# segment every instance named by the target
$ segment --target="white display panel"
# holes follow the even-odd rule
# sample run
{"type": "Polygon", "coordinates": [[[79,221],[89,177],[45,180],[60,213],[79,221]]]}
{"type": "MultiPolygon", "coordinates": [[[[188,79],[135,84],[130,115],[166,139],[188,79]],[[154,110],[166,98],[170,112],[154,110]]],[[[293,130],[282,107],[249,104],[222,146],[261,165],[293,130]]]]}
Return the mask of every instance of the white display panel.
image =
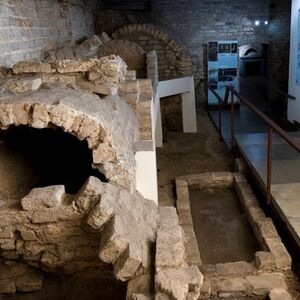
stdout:
{"type": "MultiPolygon", "coordinates": [[[[208,84],[215,89],[218,94],[224,99],[225,92],[228,85],[232,85],[237,89],[238,85],[237,68],[238,64],[237,41],[218,41],[214,42],[208,42],[208,84]]],[[[209,89],[208,92],[208,105],[214,105],[219,103],[217,99],[209,89]]]]}
{"type": "Polygon", "coordinates": [[[299,0],[292,0],[291,24],[290,44],[289,69],[289,94],[297,98],[296,100],[288,99],[288,120],[292,122],[295,121],[300,122],[300,83],[298,83],[300,78],[300,74],[299,66],[300,60],[299,56],[300,52],[299,46],[300,40],[300,22],[299,18],[300,2],[299,0]]]}

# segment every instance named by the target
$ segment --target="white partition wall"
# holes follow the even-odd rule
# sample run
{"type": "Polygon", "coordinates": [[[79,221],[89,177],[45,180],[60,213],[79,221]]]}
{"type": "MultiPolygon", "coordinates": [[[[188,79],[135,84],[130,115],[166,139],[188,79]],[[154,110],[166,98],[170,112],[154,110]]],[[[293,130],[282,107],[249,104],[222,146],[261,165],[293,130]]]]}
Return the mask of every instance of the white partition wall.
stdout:
{"type": "Polygon", "coordinates": [[[291,122],[295,121],[300,122],[300,61],[300,22],[299,18],[300,0],[292,0],[291,26],[290,52],[289,77],[289,94],[296,97],[296,100],[288,99],[288,118],[291,122]]]}
{"type": "Polygon", "coordinates": [[[155,100],[154,107],[154,111],[156,123],[155,138],[156,143],[156,147],[162,147],[162,130],[161,115],[160,104],[161,98],[179,94],[183,95],[182,96],[182,105],[183,127],[183,132],[197,132],[196,109],[195,97],[194,82],[193,76],[188,76],[190,77],[186,77],[168,80],[162,81],[159,82],[157,90],[157,96],[155,100]]]}
{"type": "Polygon", "coordinates": [[[136,148],[135,160],[136,162],[136,189],[146,198],[152,200],[158,203],[158,191],[157,172],[156,151],[156,147],[163,147],[162,138],[163,140],[160,103],[160,98],[180,94],[182,95],[182,104],[183,126],[184,132],[197,132],[196,111],[194,84],[193,76],[168,80],[159,82],[155,98],[152,102],[151,116],[152,118],[152,133],[153,141],[144,141],[137,143],[136,148]]]}

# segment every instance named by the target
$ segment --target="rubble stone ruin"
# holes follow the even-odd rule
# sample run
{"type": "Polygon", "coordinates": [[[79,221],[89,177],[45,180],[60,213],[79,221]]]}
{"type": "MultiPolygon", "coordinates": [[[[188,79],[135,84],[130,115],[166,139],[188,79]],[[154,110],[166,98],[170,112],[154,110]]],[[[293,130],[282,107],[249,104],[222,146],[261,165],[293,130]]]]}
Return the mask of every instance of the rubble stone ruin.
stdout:
{"type": "Polygon", "coordinates": [[[278,57],[287,57],[287,45],[281,42],[289,35],[283,31],[277,36],[275,27],[289,22],[281,6],[284,1],[237,1],[191,1],[9,0],[0,3],[0,299],[9,300],[198,300],[215,299],[291,300],[290,290],[296,296],[298,287],[293,277],[294,257],[282,240],[268,210],[262,209],[259,194],[252,190],[244,161],[237,158],[234,172],[232,157],[221,142],[206,113],[207,83],[211,78],[206,65],[214,65],[213,75],[219,80],[221,74],[241,73],[248,59],[259,61],[266,54],[266,73],[278,82],[285,77],[285,58],[278,64],[278,57]],[[220,48],[233,62],[239,48],[239,57],[246,62],[237,67],[218,65],[215,60],[208,62],[208,42],[227,41],[231,44],[230,49],[220,48]],[[265,24],[263,28],[253,24],[256,20],[265,24]]]}
{"type": "Polygon", "coordinates": [[[185,256],[184,237],[175,211],[167,209],[158,210],[156,202],[145,198],[137,191],[135,154],[140,144],[152,142],[151,104],[156,91],[158,79],[157,56],[155,51],[147,53],[133,41],[111,40],[105,32],[100,36],[95,35],[75,47],[64,47],[45,52],[45,61],[21,61],[9,68],[1,69],[0,94],[0,172],[2,180],[0,186],[0,244],[1,250],[0,267],[0,294],[32,293],[32,299],[39,299],[47,289],[53,277],[61,281],[66,298],[82,299],[82,289],[73,286],[80,281],[86,284],[96,282],[99,287],[90,297],[105,297],[109,299],[147,299],[157,293],[158,297],[171,297],[175,299],[197,299],[202,282],[202,276],[197,267],[187,265],[185,256]],[[176,243],[175,252],[169,252],[167,241],[176,243]]]}

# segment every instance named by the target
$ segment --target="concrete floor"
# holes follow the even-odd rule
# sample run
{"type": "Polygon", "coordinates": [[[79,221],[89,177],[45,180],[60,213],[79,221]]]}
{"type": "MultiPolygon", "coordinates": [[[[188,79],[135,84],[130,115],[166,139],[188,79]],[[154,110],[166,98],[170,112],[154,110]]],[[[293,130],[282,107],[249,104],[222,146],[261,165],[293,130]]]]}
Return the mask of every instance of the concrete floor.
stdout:
{"type": "Polygon", "coordinates": [[[175,178],[180,176],[212,171],[231,171],[232,167],[232,158],[230,153],[224,144],[218,140],[219,137],[207,113],[202,111],[197,115],[198,133],[188,133],[164,131],[164,141],[163,148],[157,148],[158,179],[159,187],[159,205],[164,206],[175,206],[175,178]]]}

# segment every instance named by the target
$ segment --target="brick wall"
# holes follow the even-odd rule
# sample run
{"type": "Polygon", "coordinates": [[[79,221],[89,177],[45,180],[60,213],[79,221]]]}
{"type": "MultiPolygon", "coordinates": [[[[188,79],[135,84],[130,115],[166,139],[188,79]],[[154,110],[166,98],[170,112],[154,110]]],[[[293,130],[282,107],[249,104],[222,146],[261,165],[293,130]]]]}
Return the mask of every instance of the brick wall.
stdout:
{"type": "Polygon", "coordinates": [[[288,78],[289,56],[290,30],[291,6],[291,1],[289,0],[281,1],[283,0],[270,0],[270,14],[268,30],[269,45],[268,58],[269,56],[268,65],[268,74],[269,78],[281,85],[288,87],[287,86],[288,78]]]}
{"type": "Polygon", "coordinates": [[[152,13],[133,12],[109,12],[109,27],[105,26],[108,22],[104,22],[107,16],[107,11],[97,12],[95,19],[96,30],[111,33],[123,24],[124,25],[132,23],[150,23],[156,25],[163,31],[168,33],[186,48],[192,57],[193,63],[193,73],[195,77],[198,97],[198,102],[202,102],[206,99],[204,83],[206,82],[206,45],[208,41],[215,40],[221,40],[236,39],[240,45],[252,43],[267,43],[267,32],[265,26],[255,27],[254,20],[263,20],[268,19],[269,9],[269,1],[255,0],[250,1],[246,0],[229,0],[225,1],[217,0],[185,0],[181,1],[163,0],[152,0],[152,13]]]}
{"type": "Polygon", "coordinates": [[[93,34],[92,8],[95,8],[93,1],[75,0],[60,1],[56,0],[16,0],[12,1],[0,1],[0,65],[9,66],[21,60],[36,59],[41,58],[42,49],[50,49],[58,45],[73,42],[85,36],[87,37],[93,34]]]}
{"type": "Polygon", "coordinates": [[[146,24],[132,24],[120,28],[112,34],[113,38],[131,41],[136,43],[142,47],[145,51],[149,52],[155,49],[157,53],[158,63],[158,72],[160,80],[183,76],[188,76],[192,75],[192,61],[190,56],[184,47],[183,47],[174,39],[168,34],[160,30],[158,27],[146,24]]]}

